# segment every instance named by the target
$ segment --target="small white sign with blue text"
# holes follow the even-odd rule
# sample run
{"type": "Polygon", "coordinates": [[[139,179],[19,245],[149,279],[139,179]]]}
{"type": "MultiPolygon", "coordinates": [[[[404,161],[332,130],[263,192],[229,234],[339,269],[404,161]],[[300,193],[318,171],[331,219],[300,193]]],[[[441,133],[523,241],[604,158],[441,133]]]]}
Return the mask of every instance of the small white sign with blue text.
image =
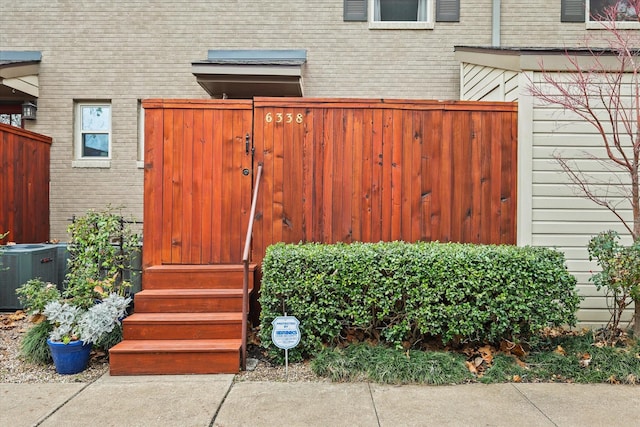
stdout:
{"type": "Polygon", "coordinates": [[[299,344],[301,336],[299,328],[300,321],[294,316],[279,316],[274,319],[272,323],[273,327],[271,338],[276,347],[287,350],[295,347],[299,344]]]}

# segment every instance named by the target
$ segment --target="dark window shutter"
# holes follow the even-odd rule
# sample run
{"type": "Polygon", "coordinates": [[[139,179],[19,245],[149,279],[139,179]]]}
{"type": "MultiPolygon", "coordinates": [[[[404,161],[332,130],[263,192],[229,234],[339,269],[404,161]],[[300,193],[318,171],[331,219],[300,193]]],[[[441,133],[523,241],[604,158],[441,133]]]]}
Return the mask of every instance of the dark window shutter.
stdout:
{"type": "Polygon", "coordinates": [[[436,22],[459,22],[460,18],[460,0],[436,0],[436,22]]]}
{"type": "Polygon", "coordinates": [[[561,0],[561,22],[585,22],[585,0],[561,0]]]}
{"type": "Polygon", "coordinates": [[[344,21],[367,21],[367,0],[344,0],[344,21]]]}

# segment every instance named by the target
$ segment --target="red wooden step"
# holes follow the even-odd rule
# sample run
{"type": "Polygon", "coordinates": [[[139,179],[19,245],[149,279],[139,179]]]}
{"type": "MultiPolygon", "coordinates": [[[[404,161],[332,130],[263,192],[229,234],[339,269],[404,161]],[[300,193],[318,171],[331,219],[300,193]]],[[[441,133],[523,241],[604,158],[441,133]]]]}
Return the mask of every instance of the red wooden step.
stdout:
{"type": "Polygon", "coordinates": [[[220,339],[241,338],[242,328],[242,313],[135,313],[123,320],[123,340],[163,340],[220,339]]]}
{"type": "Polygon", "coordinates": [[[133,340],[123,341],[110,349],[110,375],[148,375],[171,374],[200,374],[233,373],[239,372],[241,339],[217,339],[213,340],[133,340]]]}
{"type": "Polygon", "coordinates": [[[156,313],[163,312],[167,313],[190,312],[239,312],[242,308],[242,289],[145,289],[135,294],[135,313],[156,313]]]}
{"type": "MultiPolygon", "coordinates": [[[[213,289],[242,289],[243,283],[243,266],[240,264],[236,265],[165,265],[148,267],[143,270],[143,289],[165,289],[188,288],[213,289]]],[[[251,264],[249,270],[249,287],[254,281],[253,274],[257,265],[251,264]]]]}

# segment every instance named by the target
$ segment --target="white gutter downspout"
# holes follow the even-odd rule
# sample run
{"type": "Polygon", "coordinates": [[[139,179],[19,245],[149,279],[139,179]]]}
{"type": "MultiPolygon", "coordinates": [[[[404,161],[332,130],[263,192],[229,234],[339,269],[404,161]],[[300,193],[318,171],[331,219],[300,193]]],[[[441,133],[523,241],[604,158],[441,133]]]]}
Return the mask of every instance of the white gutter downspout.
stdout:
{"type": "Polygon", "coordinates": [[[492,17],[492,47],[499,47],[501,43],[500,37],[501,29],[501,0],[493,0],[492,17]]]}

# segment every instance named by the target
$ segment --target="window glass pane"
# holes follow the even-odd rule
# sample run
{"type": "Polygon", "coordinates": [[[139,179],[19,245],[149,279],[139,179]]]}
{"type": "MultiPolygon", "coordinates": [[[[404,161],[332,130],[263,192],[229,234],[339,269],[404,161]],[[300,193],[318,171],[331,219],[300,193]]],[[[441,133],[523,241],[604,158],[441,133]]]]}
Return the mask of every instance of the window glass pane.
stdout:
{"type": "Polygon", "coordinates": [[[87,106],[82,108],[82,130],[97,131],[108,131],[110,124],[110,111],[109,107],[87,106]]]}
{"type": "Polygon", "coordinates": [[[21,114],[0,114],[0,123],[10,125],[17,127],[22,127],[22,119],[21,114]]]}
{"type": "Polygon", "coordinates": [[[382,21],[418,21],[418,4],[419,0],[380,0],[380,17],[382,21]]]}
{"type": "Polygon", "coordinates": [[[628,0],[590,0],[590,21],[599,20],[606,16],[609,16],[610,11],[614,13],[616,21],[638,21],[637,12],[628,0]]]}
{"type": "Polygon", "coordinates": [[[84,157],[108,157],[109,139],[108,134],[94,134],[86,133],[83,134],[82,155],[84,157]]]}

